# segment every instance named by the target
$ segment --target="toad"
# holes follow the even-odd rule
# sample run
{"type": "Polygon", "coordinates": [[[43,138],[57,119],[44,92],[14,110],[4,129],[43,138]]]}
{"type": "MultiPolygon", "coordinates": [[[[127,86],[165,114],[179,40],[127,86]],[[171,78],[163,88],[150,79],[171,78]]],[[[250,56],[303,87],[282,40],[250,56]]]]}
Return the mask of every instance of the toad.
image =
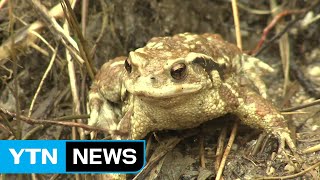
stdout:
{"type": "Polygon", "coordinates": [[[223,40],[219,35],[206,33],[201,35],[189,33],[183,33],[168,37],[154,37],[143,47],[129,53],[128,57],[119,57],[105,63],[97,74],[91,88],[89,95],[88,109],[91,114],[87,124],[105,128],[109,130],[113,139],[142,139],[150,132],[162,130],[172,130],[194,128],[205,122],[229,113],[237,116],[243,123],[255,128],[259,128],[273,134],[279,140],[280,150],[287,144],[291,150],[295,150],[295,146],[290,136],[290,132],[287,126],[287,122],[277,109],[266,98],[265,86],[260,77],[260,73],[251,73],[250,69],[260,68],[266,71],[271,71],[269,66],[258,59],[245,54],[234,45],[223,40]],[[253,87],[249,82],[253,82],[253,87]]]}

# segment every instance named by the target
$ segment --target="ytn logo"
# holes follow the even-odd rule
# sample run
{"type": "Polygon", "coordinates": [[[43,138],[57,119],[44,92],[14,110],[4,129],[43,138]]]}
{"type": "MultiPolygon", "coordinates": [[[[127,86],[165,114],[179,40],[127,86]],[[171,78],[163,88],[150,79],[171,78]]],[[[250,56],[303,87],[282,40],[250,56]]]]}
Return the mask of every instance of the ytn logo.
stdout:
{"type": "Polygon", "coordinates": [[[16,174],[21,173],[65,173],[65,157],[66,141],[62,140],[0,140],[0,173],[12,173],[16,174]]]}
{"type": "Polygon", "coordinates": [[[22,155],[22,154],[26,154],[24,156],[30,157],[30,164],[36,164],[37,162],[37,153],[40,154],[41,154],[41,164],[47,164],[47,158],[51,163],[52,164],[57,164],[58,159],[57,158],[57,148],[52,149],[52,153],[50,153],[48,149],[32,148],[20,149],[18,153],[15,148],[9,148],[9,150],[14,159],[14,164],[20,164],[20,159],[22,155]]]}

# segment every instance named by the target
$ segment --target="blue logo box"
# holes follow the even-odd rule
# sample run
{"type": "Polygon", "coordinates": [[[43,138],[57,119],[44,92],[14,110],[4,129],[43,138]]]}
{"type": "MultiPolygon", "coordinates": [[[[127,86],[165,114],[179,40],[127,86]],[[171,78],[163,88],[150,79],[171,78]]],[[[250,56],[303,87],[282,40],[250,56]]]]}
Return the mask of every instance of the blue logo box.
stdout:
{"type": "Polygon", "coordinates": [[[145,165],[146,159],[145,140],[0,140],[0,173],[4,173],[17,174],[22,173],[26,174],[31,173],[110,173],[120,173],[124,174],[137,173],[141,171],[145,165]],[[129,164],[124,163],[129,162],[129,164]]]}

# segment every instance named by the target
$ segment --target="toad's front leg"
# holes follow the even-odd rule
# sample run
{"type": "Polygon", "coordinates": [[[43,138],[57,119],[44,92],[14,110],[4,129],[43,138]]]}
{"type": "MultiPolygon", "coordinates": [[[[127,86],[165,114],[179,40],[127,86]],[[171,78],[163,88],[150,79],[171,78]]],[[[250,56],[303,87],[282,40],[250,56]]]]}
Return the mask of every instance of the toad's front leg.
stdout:
{"type": "Polygon", "coordinates": [[[252,127],[257,128],[261,128],[268,132],[276,136],[279,142],[279,151],[283,150],[286,143],[290,149],[294,152],[296,151],[296,147],[291,137],[290,136],[290,132],[288,128],[286,120],[284,118],[276,108],[268,101],[253,91],[247,88],[242,87],[239,91],[239,105],[235,112],[242,122],[252,127]]]}
{"type": "MultiPolygon", "coordinates": [[[[126,57],[118,57],[106,63],[102,66],[100,70],[97,74],[89,92],[88,109],[89,114],[90,112],[90,117],[88,121],[88,125],[96,126],[107,129],[111,132],[117,131],[117,127],[122,117],[122,109],[124,98],[124,94],[126,90],[123,87],[122,79],[125,72],[123,65],[124,61],[126,57]]],[[[111,133],[112,138],[115,135],[111,133]]]]}

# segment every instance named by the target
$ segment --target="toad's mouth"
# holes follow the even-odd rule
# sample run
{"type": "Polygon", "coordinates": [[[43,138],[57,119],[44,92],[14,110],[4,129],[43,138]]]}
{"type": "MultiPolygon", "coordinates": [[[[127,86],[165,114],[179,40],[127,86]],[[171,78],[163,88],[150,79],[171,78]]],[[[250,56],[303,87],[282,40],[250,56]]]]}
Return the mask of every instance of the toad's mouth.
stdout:
{"type": "Polygon", "coordinates": [[[128,91],[133,95],[148,99],[152,98],[153,99],[166,99],[194,93],[199,91],[204,87],[200,84],[196,84],[192,85],[188,84],[181,84],[179,85],[170,86],[156,87],[158,88],[152,87],[136,86],[133,88],[127,88],[128,91]]]}

